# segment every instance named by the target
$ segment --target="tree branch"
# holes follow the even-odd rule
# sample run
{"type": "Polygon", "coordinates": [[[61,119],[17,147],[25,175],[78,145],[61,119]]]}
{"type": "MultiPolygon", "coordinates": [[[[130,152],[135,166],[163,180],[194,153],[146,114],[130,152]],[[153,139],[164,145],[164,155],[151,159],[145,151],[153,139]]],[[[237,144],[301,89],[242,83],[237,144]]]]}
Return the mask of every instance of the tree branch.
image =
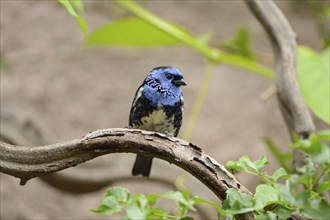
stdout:
{"type": "Polygon", "coordinates": [[[251,194],[239,181],[220,164],[203,152],[201,148],[177,138],[169,137],[160,133],[132,129],[116,128],[95,131],[81,138],[66,142],[43,146],[30,147],[10,145],[0,141],[0,172],[20,178],[22,186],[30,179],[41,175],[58,171],[74,166],[102,155],[114,153],[140,153],[145,155],[159,158],[165,160],[178,166],[185,170],[197,178],[217,195],[219,199],[224,200],[226,197],[226,191],[230,188],[234,188],[245,193],[251,194]]]}
{"type": "MultiPolygon", "coordinates": [[[[282,114],[291,135],[297,133],[302,138],[306,139],[315,128],[312,118],[300,92],[296,74],[296,36],[286,18],[273,1],[244,0],[251,11],[263,26],[267,33],[271,41],[274,50],[275,58],[275,64],[276,78],[275,82],[278,100],[282,114]]],[[[299,167],[304,164],[305,158],[303,154],[299,151],[295,151],[294,154],[293,168],[299,167]]]]}

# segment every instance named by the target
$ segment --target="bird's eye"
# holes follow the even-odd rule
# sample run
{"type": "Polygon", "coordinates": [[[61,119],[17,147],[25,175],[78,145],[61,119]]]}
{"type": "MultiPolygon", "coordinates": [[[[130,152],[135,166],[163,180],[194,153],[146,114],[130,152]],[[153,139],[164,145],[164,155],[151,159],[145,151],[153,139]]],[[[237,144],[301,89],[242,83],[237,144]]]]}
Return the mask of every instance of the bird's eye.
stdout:
{"type": "Polygon", "coordinates": [[[172,79],[174,77],[170,74],[168,72],[165,76],[168,80],[172,79]]]}

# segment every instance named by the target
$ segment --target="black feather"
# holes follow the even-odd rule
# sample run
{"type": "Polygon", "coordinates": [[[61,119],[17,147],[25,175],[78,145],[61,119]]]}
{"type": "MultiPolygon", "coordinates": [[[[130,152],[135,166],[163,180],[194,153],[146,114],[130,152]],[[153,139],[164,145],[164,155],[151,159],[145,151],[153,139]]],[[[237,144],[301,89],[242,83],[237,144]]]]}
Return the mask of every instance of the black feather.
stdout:
{"type": "Polygon", "coordinates": [[[136,176],[137,175],[142,174],[144,176],[149,176],[151,168],[152,162],[152,158],[143,156],[144,155],[137,155],[133,168],[132,173],[132,175],[136,176]]]}

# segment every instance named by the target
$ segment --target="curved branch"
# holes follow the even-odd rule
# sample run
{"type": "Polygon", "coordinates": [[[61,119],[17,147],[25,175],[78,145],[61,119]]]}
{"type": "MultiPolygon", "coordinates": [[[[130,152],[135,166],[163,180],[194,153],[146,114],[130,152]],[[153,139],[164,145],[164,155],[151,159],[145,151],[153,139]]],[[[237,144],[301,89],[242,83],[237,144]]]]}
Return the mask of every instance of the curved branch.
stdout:
{"type": "Polygon", "coordinates": [[[66,142],[43,146],[34,147],[16,146],[0,142],[0,172],[20,178],[22,186],[30,179],[41,175],[54,172],[74,166],[102,155],[113,153],[138,153],[162,159],[174,164],[182,168],[197,178],[216,194],[223,201],[226,197],[226,191],[230,188],[235,188],[240,191],[246,193],[251,194],[239,181],[220,164],[203,152],[201,148],[177,138],[167,136],[159,133],[133,129],[115,128],[95,131],[81,138],[66,142]]]}
{"type": "MultiPolygon", "coordinates": [[[[287,20],[281,11],[273,1],[245,0],[249,8],[263,26],[270,38],[275,54],[275,64],[276,78],[275,82],[278,100],[282,114],[291,135],[296,132],[300,137],[304,139],[308,138],[309,134],[316,129],[311,116],[301,94],[298,83],[296,73],[296,36],[287,20]]],[[[294,154],[293,168],[301,167],[305,162],[305,157],[303,153],[295,149],[294,154]]]]}
{"type": "Polygon", "coordinates": [[[316,129],[315,128],[312,118],[304,101],[299,88],[296,73],[296,36],[286,18],[273,1],[245,0],[249,8],[263,26],[269,36],[274,50],[275,56],[276,86],[277,94],[282,113],[291,134],[296,131],[303,139],[316,129]]]}

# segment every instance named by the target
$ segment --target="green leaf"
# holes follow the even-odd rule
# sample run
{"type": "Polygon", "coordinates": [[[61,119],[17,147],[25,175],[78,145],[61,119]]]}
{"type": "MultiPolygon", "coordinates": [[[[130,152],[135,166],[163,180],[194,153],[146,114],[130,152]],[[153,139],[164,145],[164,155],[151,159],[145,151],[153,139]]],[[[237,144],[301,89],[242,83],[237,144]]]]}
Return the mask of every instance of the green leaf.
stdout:
{"type": "Polygon", "coordinates": [[[317,176],[317,171],[312,160],[309,158],[308,157],[305,161],[305,165],[303,167],[297,168],[298,171],[302,173],[302,174],[299,178],[299,182],[303,184],[307,189],[312,189],[315,183],[317,176]]]}
{"type": "Polygon", "coordinates": [[[181,192],[177,191],[168,191],[170,192],[166,192],[160,195],[164,198],[165,198],[173,200],[180,203],[185,203],[186,201],[186,200],[181,192]]]}
{"type": "Polygon", "coordinates": [[[108,215],[112,215],[121,211],[127,203],[129,201],[130,195],[129,191],[127,189],[119,187],[111,187],[113,188],[109,188],[105,194],[103,199],[99,207],[96,209],[91,210],[91,211],[102,214],[108,215]]]}
{"type": "Polygon", "coordinates": [[[221,47],[222,46],[231,53],[238,54],[249,59],[254,60],[255,60],[255,56],[251,48],[251,43],[249,30],[245,27],[239,27],[236,31],[235,36],[221,43],[221,47]]]}
{"type": "Polygon", "coordinates": [[[330,181],[327,181],[323,182],[318,185],[317,192],[321,194],[322,193],[330,191],[330,181]]]}
{"type": "Polygon", "coordinates": [[[88,26],[84,19],[82,17],[78,16],[75,17],[75,18],[81,29],[81,30],[86,37],[86,35],[88,30],[88,26]]]}
{"type": "Polygon", "coordinates": [[[253,197],[250,195],[243,193],[239,192],[235,189],[233,188],[229,188],[231,189],[227,190],[227,195],[226,199],[223,203],[223,208],[227,211],[235,215],[236,214],[238,214],[253,211],[254,201],[253,197]]]}
{"type": "Polygon", "coordinates": [[[133,200],[135,200],[140,208],[144,209],[147,205],[148,203],[148,201],[145,195],[141,194],[138,194],[133,196],[133,200]]]}
{"type": "Polygon", "coordinates": [[[123,209],[123,206],[118,204],[117,202],[114,202],[112,198],[104,198],[102,202],[97,209],[91,209],[91,211],[97,213],[107,215],[111,215],[115,214],[119,212],[123,209]]]}
{"type": "Polygon", "coordinates": [[[167,219],[167,217],[171,217],[168,211],[165,210],[161,208],[157,207],[155,208],[149,208],[148,211],[147,219],[167,219]]]}
{"type": "Polygon", "coordinates": [[[160,46],[164,46],[177,45],[181,42],[174,37],[165,33],[165,32],[138,18],[129,18],[127,19],[121,19],[111,23],[102,26],[90,34],[87,39],[87,45],[103,45],[108,46],[112,45],[129,46],[143,47],[160,46]]]}
{"type": "Polygon", "coordinates": [[[269,164],[269,163],[266,157],[264,156],[263,156],[259,159],[253,162],[252,162],[248,156],[244,156],[240,158],[239,161],[247,167],[253,170],[257,173],[260,173],[262,168],[269,164]]]}
{"type": "Polygon", "coordinates": [[[127,202],[130,197],[130,193],[129,192],[126,188],[120,187],[111,187],[113,188],[109,188],[106,192],[105,197],[112,197],[118,201],[121,202],[127,202]]]}
{"type": "Polygon", "coordinates": [[[272,211],[277,214],[279,220],[280,219],[289,219],[289,218],[294,211],[295,211],[294,209],[290,209],[282,207],[278,207],[274,210],[272,211]]]}
{"type": "Polygon", "coordinates": [[[319,135],[312,133],[309,137],[309,139],[297,139],[296,142],[290,145],[291,147],[300,149],[307,153],[310,157],[313,160],[324,166],[326,166],[329,164],[330,160],[329,161],[330,150],[329,146],[325,144],[320,140],[325,140],[324,138],[325,134],[323,134],[323,139],[319,135]]]}
{"type": "Polygon", "coordinates": [[[318,134],[321,140],[328,140],[329,142],[330,138],[330,130],[325,130],[318,132],[318,134]]]}
{"type": "Polygon", "coordinates": [[[132,220],[137,220],[146,219],[147,213],[146,207],[147,201],[144,195],[140,194],[138,195],[134,195],[134,198],[128,202],[127,208],[126,209],[127,217],[132,220]]]}
{"type": "Polygon", "coordinates": [[[84,5],[82,0],[69,0],[69,1],[74,8],[75,9],[80,13],[82,13],[84,9],[84,5]]]}
{"type": "Polygon", "coordinates": [[[226,212],[222,209],[220,207],[218,204],[204,199],[200,197],[196,196],[192,198],[194,202],[195,205],[202,205],[200,204],[210,205],[214,207],[217,211],[218,215],[219,220],[221,218],[219,217],[224,217],[226,216],[226,212]]]}
{"type": "Polygon", "coordinates": [[[330,5],[324,5],[323,7],[323,11],[322,12],[323,16],[327,17],[325,18],[330,18],[330,5]]]}
{"type": "Polygon", "coordinates": [[[265,156],[262,156],[260,159],[255,161],[251,167],[252,168],[257,171],[260,172],[262,168],[266,167],[265,166],[270,164],[265,156]]]}
{"type": "Polygon", "coordinates": [[[330,47],[325,48],[322,53],[318,54],[311,49],[306,47],[299,47],[298,50],[297,63],[298,75],[298,79],[302,93],[304,99],[309,107],[310,107],[314,114],[329,124],[330,124],[330,79],[330,69],[329,65],[330,55],[330,47]]]}
{"type": "Polygon", "coordinates": [[[281,167],[281,168],[278,169],[273,173],[272,178],[276,181],[274,182],[279,181],[277,180],[283,177],[288,176],[288,174],[285,169],[281,167]]]}
{"type": "Polygon", "coordinates": [[[209,43],[212,37],[213,33],[211,31],[209,32],[208,32],[198,37],[197,39],[201,44],[206,45],[209,43]]]}
{"type": "Polygon", "coordinates": [[[180,220],[194,220],[194,218],[189,216],[186,216],[179,219],[180,220]]]}
{"type": "Polygon", "coordinates": [[[264,156],[263,155],[260,159],[253,162],[252,163],[251,159],[246,155],[242,157],[237,161],[228,161],[226,165],[226,168],[230,170],[240,170],[246,172],[250,169],[251,171],[251,169],[256,172],[254,173],[260,174],[262,168],[269,164],[269,163],[266,157],[264,156]]]}
{"type": "Polygon", "coordinates": [[[160,198],[160,195],[154,194],[149,194],[147,197],[147,201],[150,206],[151,206],[155,205],[156,201],[160,198]]]}
{"type": "Polygon", "coordinates": [[[292,181],[294,181],[294,180],[291,176],[291,178],[285,181],[285,184],[278,184],[280,183],[275,184],[275,188],[281,193],[279,193],[280,201],[283,201],[286,205],[287,206],[291,206],[291,204],[295,204],[295,199],[291,192],[292,181]]]}
{"type": "Polygon", "coordinates": [[[323,219],[327,220],[330,219],[330,208],[329,203],[322,199],[320,200],[316,199],[312,199],[314,200],[310,200],[303,208],[302,213],[305,217],[312,219],[323,219]]]}
{"type": "Polygon", "coordinates": [[[145,219],[168,219],[165,217],[169,216],[169,212],[161,208],[157,207],[153,208],[148,208],[147,211],[147,218],[145,219]]]}
{"type": "Polygon", "coordinates": [[[178,191],[174,192],[175,191],[170,191],[162,194],[160,195],[164,198],[165,198],[173,200],[177,202],[183,210],[191,210],[196,211],[196,209],[194,207],[194,201],[189,197],[188,199],[187,196],[184,196],[183,193],[182,193],[178,191]]]}
{"type": "Polygon", "coordinates": [[[60,3],[66,8],[70,15],[75,17],[78,16],[78,15],[75,10],[70,1],[68,0],[58,0],[59,2],[60,3]]]}
{"type": "Polygon", "coordinates": [[[255,199],[254,206],[255,210],[259,210],[262,209],[268,205],[275,203],[278,203],[279,199],[279,196],[280,192],[276,188],[269,185],[263,184],[261,184],[257,186],[256,191],[254,198],[255,199]]]}
{"type": "Polygon", "coordinates": [[[277,219],[277,214],[274,213],[270,211],[268,211],[264,214],[254,215],[256,216],[254,216],[256,220],[266,220],[264,219],[271,220],[277,220],[278,218],[277,219]]]}
{"type": "Polygon", "coordinates": [[[227,170],[232,170],[232,171],[236,170],[243,171],[247,171],[247,169],[246,165],[241,163],[240,161],[235,161],[231,160],[227,162],[225,167],[226,167],[227,170]]]}
{"type": "Polygon", "coordinates": [[[77,14],[74,8],[74,7],[78,7],[79,9],[79,3],[74,3],[75,6],[72,5],[72,1],[66,0],[58,0],[58,2],[62,4],[67,10],[69,14],[75,18],[80,27],[82,32],[86,35],[88,30],[88,26],[84,19],[77,14]]]}

